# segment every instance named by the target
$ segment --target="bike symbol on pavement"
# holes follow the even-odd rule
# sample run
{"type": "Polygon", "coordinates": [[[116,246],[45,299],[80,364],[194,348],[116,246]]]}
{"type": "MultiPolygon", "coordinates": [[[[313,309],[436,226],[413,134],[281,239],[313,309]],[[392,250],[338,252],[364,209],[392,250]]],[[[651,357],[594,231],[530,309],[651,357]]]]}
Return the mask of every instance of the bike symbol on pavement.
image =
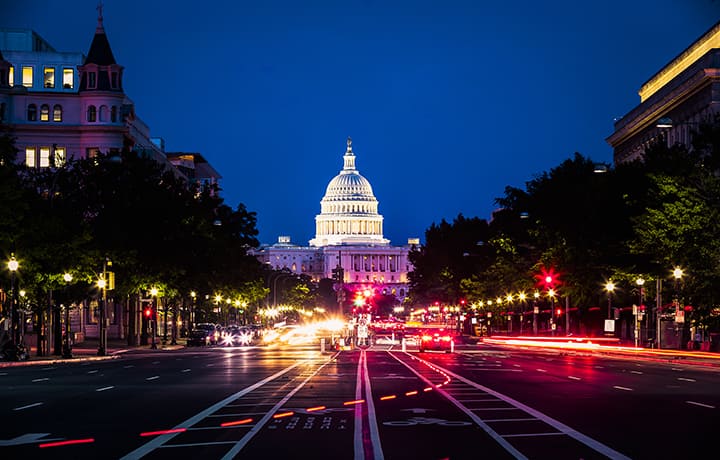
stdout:
{"type": "Polygon", "coordinates": [[[383,422],[383,425],[390,426],[403,426],[426,425],[430,425],[435,424],[441,426],[466,426],[471,425],[471,422],[459,421],[452,421],[438,418],[418,417],[412,417],[412,418],[405,420],[383,422]]]}

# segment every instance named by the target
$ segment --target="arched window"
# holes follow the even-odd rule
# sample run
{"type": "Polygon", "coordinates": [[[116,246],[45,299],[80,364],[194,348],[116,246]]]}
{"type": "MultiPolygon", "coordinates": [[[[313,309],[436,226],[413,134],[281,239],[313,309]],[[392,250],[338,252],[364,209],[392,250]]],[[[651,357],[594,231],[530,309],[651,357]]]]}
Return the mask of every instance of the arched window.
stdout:
{"type": "Polygon", "coordinates": [[[50,112],[48,104],[43,104],[41,105],[40,114],[40,121],[46,122],[49,121],[50,112]]]}
{"type": "Polygon", "coordinates": [[[87,110],[87,121],[90,122],[95,122],[97,119],[97,115],[96,108],[94,105],[90,105],[87,110]]]}
{"type": "Polygon", "coordinates": [[[60,105],[54,105],[53,110],[53,121],[56,122],[61,122],[62,120],[62,106],[60,105]]]}
{"type": "Polygon", "coordinates": [[[37,121],[37,106],[34,104],[29,104],[27,110],[27,117],[28,121],[37,121]]]}
{"type": "Polygon", "coordinates": [[[112,106],[111,108],[110,117],[110,121],[114,123],[115,122],[117,122],[117,106],[112,106]]]}
{"type": "Polygon", "coordinates": [[[108,121],[108,110],[107,106],[103,105],[99,107],[98,120],[100,122],[104,122],[108,121]]]}

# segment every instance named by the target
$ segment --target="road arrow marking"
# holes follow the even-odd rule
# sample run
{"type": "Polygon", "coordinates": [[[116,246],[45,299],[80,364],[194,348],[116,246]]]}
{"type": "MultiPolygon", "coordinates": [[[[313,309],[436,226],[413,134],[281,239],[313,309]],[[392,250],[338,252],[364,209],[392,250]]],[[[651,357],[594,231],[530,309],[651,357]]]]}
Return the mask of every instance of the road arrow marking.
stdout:
{"type": "Polygon", "coordinates": [[[51,434],[49,433],[28,433],[9,440],[0,440],[0,447],[4,447],[16,445],[29,444],[39,443],[40,441],[44,442],[49,441],[61,440],[65,438],[40,439],[51,434]]]}

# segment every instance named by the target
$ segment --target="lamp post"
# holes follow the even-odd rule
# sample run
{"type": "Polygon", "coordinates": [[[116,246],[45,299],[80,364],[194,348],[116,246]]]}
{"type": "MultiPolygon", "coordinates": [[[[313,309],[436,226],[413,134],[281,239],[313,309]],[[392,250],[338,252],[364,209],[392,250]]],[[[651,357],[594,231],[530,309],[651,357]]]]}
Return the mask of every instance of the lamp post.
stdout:
{"type": "Polygon", "coordinates": [[[533,306],[533,335],[537,336],[537,316],[539,312],[538,300],[540,297],[540,293],[536,290],[533,295],[534,299],[533,306]]]}
{"type": "Polygon", "coordinates": [[[11,274],[11,335],[16,347],[20,342],[19,315],[17,297],[17,290],[15,286],[16,277],[16,273],[19,268],[19,264],[13,253],[7,264],[11,274]]]}
{"type": "Polygon", "coordinates": [[[106,269],[104,264],[102,278],[98,280],[97,285],[102,291],[102,304],[100,308],[99,342],[98,352],[98,356],[105,356],[107,347],[107,336],[105,310],[107,299],[107,292],[106,269]]]}
{"type": "MultiPolygon", "coordinates": [[[[675,296],[674,302],[675,306],[675,322],[676,332],[678,329],[678,318],[680,318],[679,313],[681,308],[680,299],[679,285],[684,273],[682,269],[676,266],[673,271],[675,296]]],[[[682,349],[682,329],[680,332],[680,338],[678,341],[678,349],[682,349]]]]}
{"type": "Polygon", "coordinates": [[[614,291],[615,287],[614,283],[612,281],[608,281],[605,285],[605,290],[607,291],[608,301],[608,306],[607,317],[608,319],[612,319],[612,295],[614,291]]]}
{"type": "Polygon", "coordinates": [[[634,317],[635,326],[634,331],[635,329],[635,347],[638,347],[639,341],[639,333],[640,317],[643,298],[644,293],[644,289],[643,284],[644,286],[645,281],[641,276],[635,281],[638,286],[639,294],[639,303],[636,309],[634,317]]]}
{"type": "MultiPolygon", "coordinates": [[[[66,295],[65,318],[65,330],[64,343],[62,355],[63,358],[72,358],[72,347],[70,339],[71,328],[70,325],[70,303],[66,295]]],[[[65,273],[63,276],[66,285],[73,280],[73,276],[69,273],[65,273]]]]}
{"type": "Polygon", "coordinates": [[[187,326],[188,332],[192,330],[193,328],[195,303],[197,295],[195,291],[191,291],[190,293],[191,299],[191,303],[190,312],[188,320],[188,324],[187,326]]]}
{"type": "Polygon", "coordinates": [[[157,307],[156,300],[158,292],[157,288],[152,287],[150,291],[152,300],[152,305],[153,305],[152,309],[151,322],[151,344],[150,349],[157,349],[156,338],[157,316],[157,307]]]}
{"type": "Polygon", "coordinates": [[[550,297],[551,301],[550,320],[551,328],[551,332],[552,336],[555,336],[555,331],[556,327],[554,319],[555,312],[554,310],[554,306],[555,290],[551,288],[551,289],[548,290],[548,296],[550,297]]]}

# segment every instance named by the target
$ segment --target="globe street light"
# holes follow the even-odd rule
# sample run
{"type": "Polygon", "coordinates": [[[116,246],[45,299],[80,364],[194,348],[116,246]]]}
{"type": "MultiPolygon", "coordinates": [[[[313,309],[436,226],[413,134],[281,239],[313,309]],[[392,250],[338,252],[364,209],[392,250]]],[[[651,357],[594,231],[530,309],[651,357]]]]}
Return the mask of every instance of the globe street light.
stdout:
{"type": "Polygon", "coordinates": [[[608,319],[612,319],[611,307],[612,309],[612,295],[614,291],[615,287],[614,283],[612,281],[608,281],[605,285],[605,290],[607,291],[608,299],[608,319]]]}
{"type": "Polygon", "coordinates": [[[11,257],[7,264],[8,268],[11,273],[11,335],[16,347],[20,342],[19,314],[17,302],[17,291],[15,285],[16,273],[19,268],[19,263],[15,258],[14,254],[11,254],[11,257]]]}
{"type": "Polygon", "coordinates": [[[639,326],[640,322],[639,320],[640,316],[644,292],[644,286],[645,281],[641,276],[636,280],[639,290],[639,303],[636,309],[634,321],[635,321],[635,347],[638,347],[639,341],[639,326]]]}
{"type": "Polygon", "coordinates": [[[103,272],[103,277],[97,281],[97,285],[102,291],[102,304],[100,308],[100,315],[99,338],[98,356],[105,356],[106,354],[107,341],[106,328],[105,309],[107,298],[107,283],[103,272]]]}
{"type": "Polygon", "coordinates": [[[153,307],[151,323],[151,349],[157,349],[156,338],[157,316],[157,308],[156,299],[158,292],[157,288],[153,287],[150,292],[152,299],[152,303],[153,307]]]}
{"type": "MultiPolygon", "coordinates": [[[[65,318],[65,330],[64,343],[62,357],[67,359],[68,358],[72,358],[72,348],[70,338],[71,329],[70,324],[70,303],[66,295],[65,318]]],[[[73,280],[73,276],[69,273],[65,273],[63,276],[66,285],[73,280]]]]}

